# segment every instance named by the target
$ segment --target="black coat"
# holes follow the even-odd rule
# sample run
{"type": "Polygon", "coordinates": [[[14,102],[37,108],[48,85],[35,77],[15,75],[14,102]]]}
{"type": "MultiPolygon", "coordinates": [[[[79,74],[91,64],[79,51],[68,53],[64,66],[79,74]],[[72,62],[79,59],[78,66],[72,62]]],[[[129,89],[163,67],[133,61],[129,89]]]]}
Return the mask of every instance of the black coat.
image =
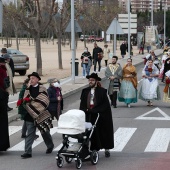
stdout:
{"type": "MultiPolygon", "coordinates": [[[[57,113],[58,102],[57,98],[58,96],[56,94],[56,89],[52,86],[50,86],[47,90],[50,102],[48,107],[48,111],[52,114],[52,116],[60,115],[60,113],[57,113]]],[[[63,98],[60,103],[61,109],[62,111],[63,109],[63,98]]],[[[58,119],[58,116],[57,117],[58,119]]]]}
{"type": "Polygon", "coordinates": [[[164,81],[165,73],[170,70],[170,58],[168,58],[165,60],[164,69],[163,75],[163,79],[164,81]],[[169,62],[169,63],[168,64],[168,62],[169,62]]]}
{"type": "Polygon", "coordinates": [[[8,116],[7,109],[8,97],[8,93],[3,90],[0,87],[0,110],[1,108],[0,113],[0,137],[1,135],[0,144],[0,151],[6,151],[10,146],[9,138],[8,123],[8,116]]]}
{"type": "Polygon", "coordinates": [[[114,136],[113,127],[112,114],[110,104],[107,95],[107,90],[101,87],[97,87],[95,90],[95,100],[96,102],[94,108],[89,111],[87,111],[87,99],[91,89],[89,87],[82,90],[80,106],[80,110],[82,110],[85,112],[86,116],[86,120],[88,123],[88,121],[94,124],[97,117],[97,113],[101,114],[100,115],[97,125],[91,139],[91,150],[99,150],[104,148],[105,149],[112,149],[114,146],[114,136]]]}
{"type": "Polygon", "coordinates": [[[93,50],[93,56],[92,56],[94,60],[98,60],[98,53],[103,53],[103,50],[99,47],[95,47],[93,50]]]}
{"type": "Polygon", "coordinates": [[[121,55],[126,55],[126,51],[127,49],[126,44],[121,44],[120,48],[121,52],[121,55]]]}

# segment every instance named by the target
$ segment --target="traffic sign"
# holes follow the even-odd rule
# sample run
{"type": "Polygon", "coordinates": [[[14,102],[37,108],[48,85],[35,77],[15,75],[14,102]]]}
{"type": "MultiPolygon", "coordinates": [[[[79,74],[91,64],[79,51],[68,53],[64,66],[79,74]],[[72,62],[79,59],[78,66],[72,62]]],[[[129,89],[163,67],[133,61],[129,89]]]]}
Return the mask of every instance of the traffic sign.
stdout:
{"type": "MultiPolygon", "coordinates": [[[[82,29],[81,28],[76,20],[74,20],[75,30],[75,32],[82,32],[82,29]]],[[[65,30],[65,32],[71,32],[71,21],[70,21],[65,30]]]]}
{"type": "Polygon", "coordinates": [[[114,18],[112,22],[106,32],[108,34],[124,34],[124,32],[122,28],[116,18],[114,18]]]}

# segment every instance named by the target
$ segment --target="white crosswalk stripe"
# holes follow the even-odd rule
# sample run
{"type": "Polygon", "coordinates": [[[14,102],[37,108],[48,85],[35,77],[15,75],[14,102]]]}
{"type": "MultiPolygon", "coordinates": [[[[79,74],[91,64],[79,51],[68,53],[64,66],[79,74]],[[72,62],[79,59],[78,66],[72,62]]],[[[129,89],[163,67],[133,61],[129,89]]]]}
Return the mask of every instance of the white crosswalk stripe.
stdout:
{"type": "Polygon", "coordinates": [[[165,152],[167,151],[170,140],[170,128],[156,128],[154,132],[145,150],[145,152],[165,152]]]}
{"type": "MultiPolygon", "coordinates": [[[[145,152],[167,152],[170,141],[170,128],[156,128],[151,137],[144,151],[145,152]]],[[[134,133],[138,133],[137,128],[119,127],[114,134],[115,144],[115,145],[114,149],[112,149],[109,151],[116,152],[122,152],[126,146],[130,141],[134,134],[134,133]]],[[[9,147],[9,151],[24,151],[25,141],[26,140],[22,140],[22,141],[18,143],[10,148],[9,147]]],[[[11,136],[17,134],[22,128],[22,126],[9,126],[9,135],[11,136]]],[[[38,139],[34,141],[32,148],[33,146],[33,148],[37,146],[43,142],[43,139],[39,131],[36,134],[40,135],[38,139]]],[[[54,135],[56,132],[57,134],[57,128],[55,127],[50,130],[51,135],[54,135]]],[[[59,144],[54,150],[54,151],[58,151],[62,146],[62,144],[59,144]]],[[[75,142],[75,140],[71,141],[74,142],[75,142]]]]}
{"type": "MultiPolygon", "coordinates": [[[[24,139],[23,141],[22,141],[16,145],[9,149],[9,151],[24,151],[25,141],[24,139]]],[[[35,141],[34,142],[32,146],[32,148],[36,147],[38,145],[43,142],[43,140],[42,136],[41,136],[39,131],[35,134],[39,135],[39,138],[35,141]]],[[[57,129],[55,126],[54,129],[53,127],[50,131],[51,136],[52,135],[56,133],[57,129]]]]}
{"type": "Polygon", "coordinates": [[[9,126],[9,136],[10,136],[16,133],[23,128],[21,127],[23,126],[9,126]]]}

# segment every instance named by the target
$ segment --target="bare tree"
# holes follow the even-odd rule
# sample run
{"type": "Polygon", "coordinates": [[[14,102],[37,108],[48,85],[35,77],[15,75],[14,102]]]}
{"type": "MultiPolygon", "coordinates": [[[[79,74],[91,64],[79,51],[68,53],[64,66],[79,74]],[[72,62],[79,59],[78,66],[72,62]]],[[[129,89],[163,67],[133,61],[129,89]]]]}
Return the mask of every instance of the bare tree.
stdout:
{"type": "Polygon", "coordinates": [[[41,46],[40,35],[46,30],[49,25],[51,21],[53,16],[56,12],[57,3],[55,3],[55,0],[21,0],[22,4],[21,5],[17,10],[11,7],[5,8],[5,11],[13,18],[17,19],[23,28],[31,34],[34,39],[35,43],[35,53],[37,60],[37,66],[36,70],[41,76],[42,74],[42,63],[41,50],[41,46]]]}
{"type": "Polygon", "coordinates": [[[64,32],[69,20],[70,20],[70,5],[67,3],[63,3],[63,5],[61,6],[58,5],[56,9],[56,14],[53,18],[52,26],[54,27],[55,32],[57,36],[58,42],[58,67],[59,69],[63,69],[62,62],[62,52],[61,48],[62,42],[62,36],[64,33],[64,32]]]}

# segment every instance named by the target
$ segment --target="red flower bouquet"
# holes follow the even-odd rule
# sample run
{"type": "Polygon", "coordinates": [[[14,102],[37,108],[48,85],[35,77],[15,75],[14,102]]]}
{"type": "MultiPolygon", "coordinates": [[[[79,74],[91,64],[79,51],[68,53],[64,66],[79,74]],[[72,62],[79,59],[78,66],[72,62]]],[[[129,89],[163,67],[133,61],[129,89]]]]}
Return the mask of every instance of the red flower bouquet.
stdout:
{"type": "Polygon", "coordinates": [[[20,99],[17,101],[17,107],[22,106],[20,105],[24,105],[25,107],[26,103],[32,102],[31,101],[31,99],[27,97],[26,98],[20,99]]]}
{"type": "Polygon", "coordinates": [[[148,68],[149,73],[152,73],[153,69],[152,68],[148,68]]]}

